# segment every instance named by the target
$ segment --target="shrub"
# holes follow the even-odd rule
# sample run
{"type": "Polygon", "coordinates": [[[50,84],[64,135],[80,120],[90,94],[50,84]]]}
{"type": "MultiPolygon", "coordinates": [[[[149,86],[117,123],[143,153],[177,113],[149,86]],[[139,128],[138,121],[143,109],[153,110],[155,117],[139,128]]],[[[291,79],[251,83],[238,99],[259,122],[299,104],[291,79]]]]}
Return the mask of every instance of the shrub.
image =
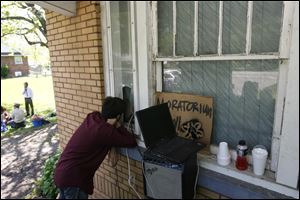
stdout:
{"type": "Polygon", "coordinates": [[[36,193],[32,196],[41,196],[45,197],[49,199],[55,199],[58,193],[58,189],[56,187],[54,183],[54,172],[56,165],[61,153],[58,151],[55,155],[47,159],[45,163],[42,175],[42,177],[37,180],[36,183],[36,187],[33,192],[34,193],[36,193]]]}
{"type": "Polygon", "coordinates": [[[7,77],[9,73],[9,67],[6,65],[2,66],[1,67],[1,78],[7,78],[7,77]]]}

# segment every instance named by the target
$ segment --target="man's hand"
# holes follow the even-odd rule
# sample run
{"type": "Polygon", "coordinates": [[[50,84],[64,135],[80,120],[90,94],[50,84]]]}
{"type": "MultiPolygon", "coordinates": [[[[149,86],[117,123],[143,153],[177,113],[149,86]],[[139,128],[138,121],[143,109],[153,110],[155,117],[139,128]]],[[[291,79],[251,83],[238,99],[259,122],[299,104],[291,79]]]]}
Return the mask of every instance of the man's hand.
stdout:
{"type": "Polygon", "coordinates": [[[111,118],[113,119],[107,119],[107,123],[112,124],[110,125],[115,126],[117,122],[117,119],[115,118],[111,118]]]}
{"type": "Polygon", "coordinates": [[[108,155],[108,159],[109,163],[113,166],[111,167],[115,167],[116,166],[119,159],[119,154],[117,152],[116,148],[112,147],[108,155]]]}
{"type": "Polygon", "coordinates": [[[115,127],[118,128],[122,125],[121,124],[118,120],[115,124],[115,127]]]}
{"type": "Polygon", "coordinates": [[[118,117],[117,118],[109,119],[107,119],[107,123],[108,123],[117,128],[119,128],[121,125],[120,119],[122,118],[118,117]]]}

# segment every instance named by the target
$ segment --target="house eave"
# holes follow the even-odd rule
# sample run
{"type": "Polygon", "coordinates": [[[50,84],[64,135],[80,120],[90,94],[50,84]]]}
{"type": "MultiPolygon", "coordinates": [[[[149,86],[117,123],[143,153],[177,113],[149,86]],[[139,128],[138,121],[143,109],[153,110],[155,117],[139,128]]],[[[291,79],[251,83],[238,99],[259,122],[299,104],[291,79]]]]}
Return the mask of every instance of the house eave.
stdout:
{"type": "Polygon", "coordinates": [[[25,1],[23,2],[36,4],[38,5],[45,9],[56,12],[63,15],[68,16],[75,16],[76,14],[76,1],[25,1]]]}

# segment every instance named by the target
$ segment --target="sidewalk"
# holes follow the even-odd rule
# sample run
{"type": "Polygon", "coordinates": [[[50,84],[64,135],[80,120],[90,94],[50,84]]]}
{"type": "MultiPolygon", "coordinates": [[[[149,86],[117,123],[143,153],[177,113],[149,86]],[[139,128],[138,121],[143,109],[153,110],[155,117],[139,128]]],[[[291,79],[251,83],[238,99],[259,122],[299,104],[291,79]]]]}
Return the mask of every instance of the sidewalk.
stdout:
{"type": "Polygon", "coordinates": [[[1,139],[1,199],[6,199],[17,198],[24,199],[25,196],[31,192],[34,185],[34,181],[41,175],[42,171],[42,167],[45,161],[49,156],[54,154],[58,147],[58,139],[54,137],[57,131],[57,124],[52,124],[52,123],[45,126],[41,129],[16,135],[10,137],[6,137],[1,139]]]}

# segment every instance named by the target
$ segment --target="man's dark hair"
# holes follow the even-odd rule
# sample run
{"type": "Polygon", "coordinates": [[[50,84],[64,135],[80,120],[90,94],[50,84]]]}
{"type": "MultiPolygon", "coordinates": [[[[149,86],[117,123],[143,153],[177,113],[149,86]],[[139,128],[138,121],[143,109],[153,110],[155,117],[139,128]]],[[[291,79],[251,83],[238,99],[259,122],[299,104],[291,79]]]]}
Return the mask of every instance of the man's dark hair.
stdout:
{"type": "Polygon", "coordinates": [[[24,85],[28,86],[28,82],[25,82],[24,85]]]}
{"type": "Polygon", "coordinates": [[[101,113],[104,118],[108,119],[115,118],[119,115],[125,113],[126,106],[125,101],[117,97],[106,97],[102,106],[102,110],[101,113]]]}

